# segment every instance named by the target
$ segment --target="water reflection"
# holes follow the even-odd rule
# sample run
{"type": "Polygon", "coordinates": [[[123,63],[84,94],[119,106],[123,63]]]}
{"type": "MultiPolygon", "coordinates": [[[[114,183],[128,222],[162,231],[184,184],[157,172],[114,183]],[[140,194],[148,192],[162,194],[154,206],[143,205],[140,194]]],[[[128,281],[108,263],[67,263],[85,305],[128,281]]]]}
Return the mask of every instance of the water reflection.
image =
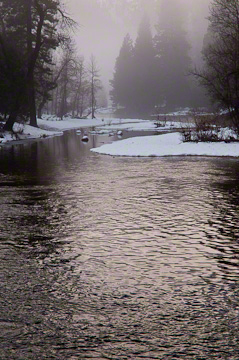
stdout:
{"type": "Polygon", "coordinates": [[[208,240],[208,245],[216,251],[216,257],[218,260],[220,271],[226,275],[224,275],[226,279],[230,279],[234,281],[238,279],[239,271],[239,229],[238,225],[239,215],[239,208],[238,195],[239,191],[238,180],[238,165],[236,161],[231,161],[230,164],[227,162],[221,162],[218,166],[219,171],[221,171],[225,181],[217,181],[217,178],[212,185],[211,202],[213,207],[210,220],[208,218],[208,225],[205,232],[208,240]]]}
{"type": "Polygon", "coordinates": [[[89,152],[90,147],[102,141],[110,141],[105,137],[91,137],[89,144],[83,144],[76,132],[70,132],[62,137],[0,149],[0,203],[1,207],[0,278],[1,291],[0,298],[0,337],[1,343],[0,358],[4,359],[143,359],[238,359],[238,240],[238,162],[233,160],[197,158],[133,159],[102,156],[89,152]]]}

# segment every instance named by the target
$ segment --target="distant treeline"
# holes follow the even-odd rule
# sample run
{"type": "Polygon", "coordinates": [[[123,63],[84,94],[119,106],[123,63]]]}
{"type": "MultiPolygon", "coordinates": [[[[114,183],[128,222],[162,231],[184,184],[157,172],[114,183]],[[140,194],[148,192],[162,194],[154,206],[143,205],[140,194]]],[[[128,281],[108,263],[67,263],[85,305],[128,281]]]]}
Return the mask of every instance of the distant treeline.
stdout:
{"type": "Polygon", "coordinates": [[[158,21],[154,26],[155,30],[153,35],[152,28],[148,16],[144,16],[139,27],[137,37],[134,44],[129,33],[125,37],[116,62],[114,74],[111,84],[112,86],[111,96],[112,102],[119,112],[129,115],[138,116],[148,115],[152,113],[164,112],[182,107],[200,107],[207,106],[208,102],[203,89],[198,86],[194,79],[190,74],[193,64],[190,54],[190,47],[189,38],[186,31],[185,16],[183,9],[177,1],[167,0],[162,0],[159,9],[158,21]]]}

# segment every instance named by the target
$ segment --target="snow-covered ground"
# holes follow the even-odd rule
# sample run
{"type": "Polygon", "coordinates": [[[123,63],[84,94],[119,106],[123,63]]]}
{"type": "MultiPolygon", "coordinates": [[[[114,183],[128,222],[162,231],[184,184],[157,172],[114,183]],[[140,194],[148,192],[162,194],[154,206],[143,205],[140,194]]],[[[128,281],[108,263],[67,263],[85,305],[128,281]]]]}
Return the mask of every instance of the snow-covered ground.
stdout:
{"type": "Polygon", "coordinates": [[[204,143],[200,142],[198,143],[182,142],[181,133],[177,132],[172,133],[150,136],[138,137],[130,138],[112,143],[113,144],[105,144],[98,148],[91,149],[91,151],[102,154],[117,156],[151,157],[189,155],[212,156],[228,156],[239,157],[239,143],[212,142],[204,143]]]}
{"type": "Polygon", "coordinates": [[[32,127],[32,126],[15,123],[13,129],[15,133],[5,132],[0,135],[0,145],[9,142],[18,140],[22,140],[42,138],[60,135],[62,135],[64,130],[77,129],[84,127],[98,126],[102,124],[102,120],[98,119],[75,119],[67,118],[62,121],[54,117],[46,117],[37,121],[39,128],[32,127]]]}
{"type": "Polygon", "coordinates": [[[21,124],[15,123],[13,128],[14,132],[14,133],[10,132],[6,132],[0,133],[0,145],[3,144],[18,140],[25,140],[32,139],[43,138],[51,136],[61,135],[64,133],[63,132],[56,129],[54,130],[45,129],[41,128],[36,128],[28,125],[24,125],[24,126],[21,124]]]}
{"type": "Polygon", "coordinates": [[[178,132],[150,136],[136,137],[116,141],[109,144],[105,144],[98,148],[91,149],[92,152],[117,156],[162,156],[185,155],[218,156],[228,156],[239,157],[239,142],[230,143],[220,142],[205,143],[199,142],[200,143],[191,142],[183,143],[181,135],[179,131],[180,128],[189,126],[189,122],[183,123],[171,120],[166,122],[162,121],[160,127],[156,127],[155,120],[100,118],[96,119],[76,119],[66,118],[61,121],[52,117],[46,117],[42,119],[38,119],[39,128],[35,128],[28,125],[22,126],[15,123],[14,131],[18,133],[17,138],[13,135],[9,133],[4,133],[0,134],[0,145],[7,142],[15,140],[21,140],[37,138],[60,135],[66,130],[88,128],[93,128],[90,132],[97,134],[120,134],[129,131],[152,131],[166,132],[173,129],[178,132]]]}
{"type": "MultiPolygon", "coordinates": [[[[112,118],[107,119],[103,118],[89,119],[91,118],[83,119],[64,118],[62,121],[55,117],[44,116],[43,119],[38,119],[37,121],[39,128],[32,127],[28,125],[23,125],[16,123],[14,125],[14,134],[7,132],[0,134],[0,144],[16,140],[22,140],[48,137],[50,136],[61,135],[64,131],[72,129],[90,128],[94,128],[94,134],[105,134],[125,130],[143,130],[147,131],[152,130],[157,130],[153,120],[127,119],[116,119],[112,118]]],[[[178,128],[182,126],[180,122],[173,122],[171,121],[157,129],[161,131],[165,131],[173,127],[178,128]]]]}

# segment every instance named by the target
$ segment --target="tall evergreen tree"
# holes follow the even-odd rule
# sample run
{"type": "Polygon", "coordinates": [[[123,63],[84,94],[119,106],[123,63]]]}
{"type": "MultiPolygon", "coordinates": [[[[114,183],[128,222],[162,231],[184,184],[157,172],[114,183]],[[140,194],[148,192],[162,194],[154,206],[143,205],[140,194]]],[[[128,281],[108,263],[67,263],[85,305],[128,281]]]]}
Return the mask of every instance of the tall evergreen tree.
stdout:
{"type": "Polygon", "coordinates": [[[110,93],[111,98],[113,105],[117,108],[124,108],[126,113],[130,112],[131,101],[132,91],[132,80],[133,58],[133,44],[129,34],[127,34],[124,39],[122,46],[120,50],[119,55],[116,60],[115,69],[114,73],[113,78],[110,82],[112,89],[110,93]]]}
{"type": "Polygon", "coordinates": [[[190,105],[190,92],[189,79],[187,75],[191,64],[191,60],[189,54],[190,46],[187,40],[186,33],[184,29],[184,14],[182,6],[177,2],[173,0],[162,0],[160,10],[158,23],[156,27],[156,33],[155,40],[158,57],[160,57],[159,75],[161,79],[164,97],[164,102],[166,105],[167,110],[190,105]]]}
{"type": "Polygon", "coordinates": [[[133,110],[135,115],[142,115],[140,116],[149,115],[153,111],[156,99],[155,92],[155,88],[156,84],[155,80],[155,52],[151,30],[149,19],[147,15],[145,15],[142,20],[139,26],[138,34],[136,40],[133,53],[133,80],[134,92],[132,95],[132,104],[133,110]]]}
{"type": "Polygon", "coordinates": [[[0,9],[2,14],[1,29],[0,35],[3,55],[2,61],[7,61],[7,58],[4,58],[4,44],[10,43],[14,46],[15,50],[22,54],[22,69],[25,74],[25,81],[27,89],[27,95],[24,100],[20,94],[21,99],[16,97],[15,102],[5,127],[7,130],[11,130],[19,112],[23,99],[27,105],[31,125],[37,126],[36,117],[36,101],[37,71],[42,74],[45,71],[49,76],[50,67],[45,65],[51,63],[51,51],[58,46],[61,39],[57,31],[58,23],[63,19],[66,23],[71,21],[65,15],[61,8],[60,0],[9,0],[0,2],[0,9]]]}
{"type": "Polygon", "coordinates": [[[15,112],[18,108],[19,115],[25,113],[27,109],[26,108],[27,89],[26,87],[24,65],[22,58],[22,54],[18,51],[9,43],[7,43],[0,35],[0,111],[2,115],[3,113],[5,118],[15,112]]]}

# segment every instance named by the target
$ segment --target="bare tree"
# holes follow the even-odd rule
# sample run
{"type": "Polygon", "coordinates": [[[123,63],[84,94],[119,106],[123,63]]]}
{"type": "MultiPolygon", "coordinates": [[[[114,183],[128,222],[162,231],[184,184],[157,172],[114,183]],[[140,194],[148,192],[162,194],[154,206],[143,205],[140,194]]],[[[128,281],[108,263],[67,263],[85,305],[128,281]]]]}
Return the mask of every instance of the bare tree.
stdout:
{"type": "Polygon", "coordinates": [[[90,85],[87,72],[85,67],[84,58],[85,57],[81,56],[76,60],[76,70],[75,77],[73,85],[72,108],[72,117],[76,116],[83,117],[84,112],[88,108],[89,102],[90,89],[90,85]]]}
{"type": "Polygon", "coordinates": [[[60,89],[60,105],[58,111],[58,116],[62,119],[64,115],[68,112],[68,101],[70,94],[70,82],[72,74],[74,71],[75,65],[74,54],[74,50],[69,43],[63,54],[62,65],[62,72],[60,78],[59,76],[60,84],[58,84],[58,85],[60,89]]]}
{"type": "Polygon", "coordinates": [[[213,102],[223,108],[228,110],[230,114],[233,126],[239,134],[239,4],[238,0],[214,0],[210,8],[209,27],[205,40],[203,52],[204,68],[200,70],[196,69],[192,72],[199,81],[207,90],[213,102]]]}
{"type": "Polygon", "coordinates": [[[73,117],[75,116],[80,117],[87,116],[92,112],[89,109],[89,104],[91,101],[91,90],[89,72],[85,65],[84,57],[76,54],[75,48],[64,47],[61,56],[58,60],[58,64],[54,70],[54,75],[52,83],[56,85],[52,89],[49,106],[52,114],[54,114],[62,118],[67,113],[71,113],[73,117]],[[86,109],[88,109],[88,113],[86,115],[86,109]]]}
{"type": "Polygon", "coordinates": [[[96,58],[95,59],[94,55],[91,55],[89,64],[88,69],[90,84],[90,102],[92,119],[95,118],[95,112],[97,104],[96,97],[97,92],[100,88],[101,90],[101,84],[99,76],[99,70],[97,65],[96,58]]]}

